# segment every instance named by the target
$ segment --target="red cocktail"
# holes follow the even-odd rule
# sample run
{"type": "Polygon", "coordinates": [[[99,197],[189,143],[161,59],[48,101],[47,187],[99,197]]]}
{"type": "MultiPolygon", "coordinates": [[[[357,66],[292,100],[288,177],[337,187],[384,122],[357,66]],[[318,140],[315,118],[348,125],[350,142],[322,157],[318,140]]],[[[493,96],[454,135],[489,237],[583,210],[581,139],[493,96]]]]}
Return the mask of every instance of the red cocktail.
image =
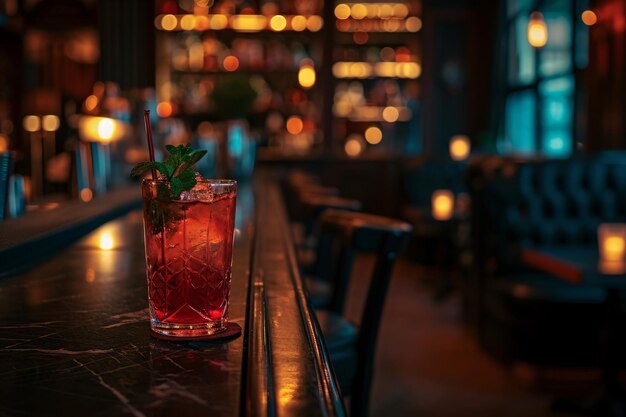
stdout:
{"type": "Polygon", "coordinates": [[[142,186],[148,290],[152,331],[165,335],[186,337],[213,334],[224,330],[227,324],[230,287],[237,184],[233,180],[207,180],[199,179],[195,187],[190,191],[183,192],[178,200],[170,199],[167,181],[144,180],[142,186]]]}

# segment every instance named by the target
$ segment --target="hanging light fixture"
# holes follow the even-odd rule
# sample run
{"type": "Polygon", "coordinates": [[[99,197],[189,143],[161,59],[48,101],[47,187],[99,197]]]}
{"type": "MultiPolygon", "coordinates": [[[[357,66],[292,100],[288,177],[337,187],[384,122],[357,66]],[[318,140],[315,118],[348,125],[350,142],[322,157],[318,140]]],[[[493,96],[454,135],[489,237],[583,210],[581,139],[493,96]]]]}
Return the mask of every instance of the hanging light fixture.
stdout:
{"type": "Polygon", "coordinates": [[[536,11],[531,14],[530,19],[528,25],[528,41],[530,45],[536,48],[540,48],[546,45],[548,38],[548,33],[547,26],[542,14],[536,11]]]}

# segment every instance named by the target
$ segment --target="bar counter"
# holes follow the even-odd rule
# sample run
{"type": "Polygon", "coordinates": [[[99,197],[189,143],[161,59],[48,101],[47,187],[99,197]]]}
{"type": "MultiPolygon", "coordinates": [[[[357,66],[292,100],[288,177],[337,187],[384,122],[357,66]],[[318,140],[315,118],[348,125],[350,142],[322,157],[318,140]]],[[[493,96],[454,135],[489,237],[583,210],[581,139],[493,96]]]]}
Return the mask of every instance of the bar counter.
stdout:
{"type": "Polygon", "coordinates": [[[344,416],[345,412],[319,329],[310,309],[296,264],[280,190],[268,173],[260,173],[253,185],[240,185],[239,193],[229,320],[241,324],[243,335],[228,342],[169,342],[150,338],[141,211],[135,210],[103,225],[84,238],[31,269],[0,280],[0,415],[91,416],[344,416]]]}

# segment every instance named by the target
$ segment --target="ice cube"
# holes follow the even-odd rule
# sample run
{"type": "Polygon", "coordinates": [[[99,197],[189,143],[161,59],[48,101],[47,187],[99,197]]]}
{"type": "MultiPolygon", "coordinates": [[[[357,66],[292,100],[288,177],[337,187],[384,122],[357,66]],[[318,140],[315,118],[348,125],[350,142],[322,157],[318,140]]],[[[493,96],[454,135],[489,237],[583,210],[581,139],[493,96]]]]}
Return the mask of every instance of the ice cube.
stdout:
{"type": "MultiPolygon", "coordinates": [[[[197,201],[211,202],[214,198],[214,194],[212,188],[210,184],[206,183],[200,174],[196,173],[196,178],[197,182],[193,189],[189,191],[191,199],[197,201]]],[[[182,200],[182,193],[181,198],[182,200]]]]}
{"type": "Polygon", "coordinates": [[[191,201],[194,199],[191,191],[184,191],[180,193],[179,200],[184,201],[191,201]]]}

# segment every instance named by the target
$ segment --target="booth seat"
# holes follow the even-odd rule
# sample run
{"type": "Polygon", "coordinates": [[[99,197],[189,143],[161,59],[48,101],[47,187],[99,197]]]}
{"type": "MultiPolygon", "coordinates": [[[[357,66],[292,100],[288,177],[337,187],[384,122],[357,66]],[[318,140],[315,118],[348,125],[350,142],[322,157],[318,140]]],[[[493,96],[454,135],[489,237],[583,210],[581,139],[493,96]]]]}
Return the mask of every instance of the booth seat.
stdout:
{"type": "Polygon", "coordinates": [[[602,319],[605,292],[600,288],[572,284],[527,268],[520,259],[521,248],[548,245],[597,245],[597,226],[604,222],[626,222],[626,160],[609,154],[591,157],[562,160],[522,160],[511,158],[490,157],[472,161],[469,168],[468,185],[472,198],[472,243],[474,263],[469,298],[480,340],[487,350],[503,360],[528,362],[549,365],[593,365],[597,359],[597,349],[602,319]]]}

